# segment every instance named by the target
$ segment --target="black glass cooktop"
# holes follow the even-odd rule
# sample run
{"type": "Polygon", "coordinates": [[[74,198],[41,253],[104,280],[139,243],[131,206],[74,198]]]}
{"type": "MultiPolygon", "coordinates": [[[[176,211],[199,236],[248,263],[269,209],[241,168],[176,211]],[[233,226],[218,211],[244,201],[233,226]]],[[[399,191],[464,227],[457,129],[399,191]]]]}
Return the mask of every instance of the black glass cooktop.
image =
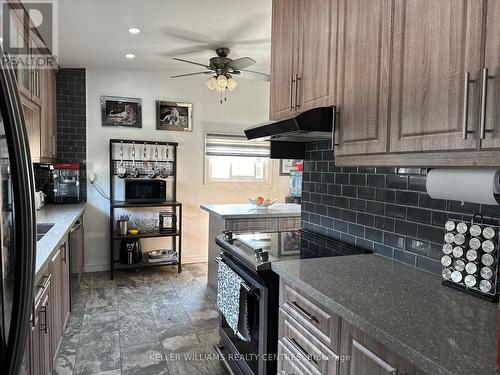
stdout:
{"type": "Polygon", "coordinates": [[[259,233],[236,235],[230,240],[226,240],[221,236],[217,237],[216,242],[225,251],[238,260],[243,262],[248,266],[256,270],[266,270],[271,268],[271,262],[304,258],[330,257],[336,256],[366,254],[372,252],[328,237],[302,230],[287,232],[259,233]],[[255,254],[257,250],[267,251],[269,255],[269,259],[265,261],[258,259],[255,254]]]}

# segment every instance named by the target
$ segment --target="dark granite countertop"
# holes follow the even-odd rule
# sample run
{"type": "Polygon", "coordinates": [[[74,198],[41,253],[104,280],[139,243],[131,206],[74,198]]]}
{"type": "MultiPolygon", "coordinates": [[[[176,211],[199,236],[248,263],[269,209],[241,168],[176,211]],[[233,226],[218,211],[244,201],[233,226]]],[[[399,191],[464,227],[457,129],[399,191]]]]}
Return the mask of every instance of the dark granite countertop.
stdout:
{"type": "Polygon", "coordinates": [[[360,255],[285,261],[273,263],[272,268],[281,277],[306,293],[398,354],[416,365],[422,370],[434,375],[441,374],[495,374],[498,305],[440,285],[440,277],[377,255],[360,255]]]}
{"type": "Polygon", "coordinates": [[[63,205],[48,205],[37,211],[37,223],[53,223],[55,224],[44,236],[41,240],[37,241],[36,248],[35,280],[39,277],[39,273],[48,262],[54,252],[61,244],[75,222],[83,213],[86,207],[86,203],[79,203],[81,204],[63,205]]]}

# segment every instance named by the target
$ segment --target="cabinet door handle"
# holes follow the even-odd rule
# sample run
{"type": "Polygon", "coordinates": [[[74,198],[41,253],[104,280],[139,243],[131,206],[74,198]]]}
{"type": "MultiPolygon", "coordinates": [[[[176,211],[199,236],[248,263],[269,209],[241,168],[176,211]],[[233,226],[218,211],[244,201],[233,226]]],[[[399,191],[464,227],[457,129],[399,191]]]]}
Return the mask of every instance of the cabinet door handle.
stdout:
{"type": "Polygon", "coordinates": [[[40,308],[40,313],[43,313],[44,315],[43,323],[40,323],[40,330],[45,332],[43,333],[47,334],[48,332],[48,324],[47,313],[49,301],[48,300],[48,296],[47,296],[43,304],[40,308]]]}
{"type": "Polygon", "coordinates": [[[317,365],[317,361],[315,360],[313,356],[312,356],[297,342],[295,338],[291,338],[287,337],[288,340],[294,348],[298,351],[309,361],[317,365]]]}
{"type": "Polygon", "coordinates": [[[306,311],[294,301],[289,301],[290,306],[297,312],[308,320],[312,322],[318,322],[318,320],[314,315],[310,314],[306,311]]]}
{"type": "Polygon", "coordinates": [[[469,84],[472,83],[477,82],[474,80],[470,80],[470,74],[469,72],[465,72],[464,79],[464,90],[463,111],[463,138],[465,141],[468,137],[468,125],[469,105],[469,84]]]}
{"type": "Polygon", "coordinates": [[[487,87],[488,73],[488,68],[483,68],[482,72],[481,91],[480,117],[480,138],[481,140],[485,138],[486,128],[485,130],[486,116],[487,87]]]}
{"type": "Polygon", "coordinates": [[[293,74],[290,78],[289,83],[289,111],[293,111],[294,107],[293,106],[293,74]]]}
{"type": "Polygon", "coordinates": [[[299,74],[295,74],[295,109],[296,109],[300,108],[299,99],[299,84],[301,80],[301,76],[300,78],[299,74]]]}
{"type": "Polygon", "coordinates": [[[294,100],[294,98],[296,98],[295,92],[296,88],[296,82],[295,77],[296,76],[292,75],[291,82],[291,98],[290,96],[291,104],[291,111],[294,111],[296,108],[296,104],[294,100]]]}

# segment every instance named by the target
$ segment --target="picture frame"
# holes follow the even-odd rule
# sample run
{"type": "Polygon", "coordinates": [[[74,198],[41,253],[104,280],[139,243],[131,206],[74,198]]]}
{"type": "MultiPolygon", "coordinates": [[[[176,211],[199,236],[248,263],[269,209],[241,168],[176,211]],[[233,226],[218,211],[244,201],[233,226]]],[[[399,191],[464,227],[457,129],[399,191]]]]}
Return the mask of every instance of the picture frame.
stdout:
{"type": "Polygon", "coordinates": [[[280,247],[279,256],[291,256],[300,254],[301,237],[299,231],[290,231],[288,232],[283,232],[279,233],[280,239],[280,247]]]}
{"type": "Polygon", "coordinates": [[[297,159],[280,159],[279,170],[279,175],[282,176],[289,176],[290,174],[291,167],[293,166],[293,162],[297,159]]]}
{"type": "Polygon", "coordinates": [[[166,101],[156,100],[156,130],[175,131],[192,132],[192,115],[193,107],[192,103],[166,101]]]}
{"type": "Polygon", "coordinates": [[[101,96],[100,100],[101,106],[102,126],[126,128],[142,128],[142,99],[138,98],[134,98],[113,96],[101,96]]]}

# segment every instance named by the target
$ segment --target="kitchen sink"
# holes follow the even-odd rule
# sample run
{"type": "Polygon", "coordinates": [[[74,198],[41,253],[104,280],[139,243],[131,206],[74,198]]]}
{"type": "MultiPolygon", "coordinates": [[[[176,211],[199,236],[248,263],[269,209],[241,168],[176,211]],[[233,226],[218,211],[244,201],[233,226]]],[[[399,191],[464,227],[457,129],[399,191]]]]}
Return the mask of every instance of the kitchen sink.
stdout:
{"type": "Polygon", "coordinates": [[[36,240],[38,241],[43,238],[46,233],[56,224],[53,223],[40,223],[36,225],[36,230],[37,236],[36,240]]]}

